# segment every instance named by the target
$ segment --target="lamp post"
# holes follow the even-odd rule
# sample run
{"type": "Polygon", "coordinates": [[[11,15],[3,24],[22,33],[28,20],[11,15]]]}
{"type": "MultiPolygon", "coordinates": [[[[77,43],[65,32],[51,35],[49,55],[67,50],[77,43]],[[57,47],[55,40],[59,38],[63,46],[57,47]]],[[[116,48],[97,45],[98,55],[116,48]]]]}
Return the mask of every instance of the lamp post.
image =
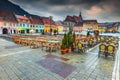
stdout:
{"type": "Polygon", "coordinates": [[[52,35],[52,31],[51,24],[52,16],[48,17],[50,18],[50,35],[52,35]]]}

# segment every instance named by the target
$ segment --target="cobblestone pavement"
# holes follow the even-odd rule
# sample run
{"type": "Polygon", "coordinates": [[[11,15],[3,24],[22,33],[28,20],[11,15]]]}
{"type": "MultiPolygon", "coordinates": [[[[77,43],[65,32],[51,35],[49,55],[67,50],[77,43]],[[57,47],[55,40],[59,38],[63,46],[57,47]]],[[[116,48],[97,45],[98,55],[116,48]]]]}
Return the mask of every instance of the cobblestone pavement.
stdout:
{"type": "Polygon", "coordinates": [[[35,49],[30,49],[30,48],[25,46],[17,47],[12,47],[17,45],[13,43],[2,39],[0,39],[0,80],[111,80],[112,78],[112,73],[114,66],[114,62],[116,62],[112,60],[112,57],[108,57],[106,60],[102,55],[99,59],[98,56],[98,47],[96,47],[92,50],[88,52],[84,53],[77,53],[73,52],[62,55],[61,55],[59,51],[55,52],[54,51],[51,55],[50,53],[40,49],[41,48],[35,49]],[[4,48],[7,46],[11,47],[12,48],[4,48]]]}

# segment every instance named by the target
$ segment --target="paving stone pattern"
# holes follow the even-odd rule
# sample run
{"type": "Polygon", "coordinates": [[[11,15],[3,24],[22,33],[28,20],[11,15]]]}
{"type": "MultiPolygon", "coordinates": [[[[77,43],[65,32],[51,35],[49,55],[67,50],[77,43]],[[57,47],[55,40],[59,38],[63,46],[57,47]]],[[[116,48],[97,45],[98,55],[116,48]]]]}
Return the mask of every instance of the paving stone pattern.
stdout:
{"type": "MultiPolygon", "coordinates": [[[[15,48],[8,49],[4,49],[4,46],[12,45],[16,45],[14,43],[1,39],[0,40],[0,80],[111,80],[112,78],[112,73],[115,61],[112,60],[112,57],[108,57],[106,60],[102,55],[99,59],[98,57],[98,53],[93,53],[98,51],[93,51],[86,53],[79,53],[73,52],[62,55],[61,55],[59,51],[50,53],[53,54],[52,55],[44,50],[39,49],[41,48],[35,49],[30,49],[30,48],[26,46],[15,48]],[[8,55],[6,54],[11,54],[14,53],[16,53],[12,55],[8,55]],[[5,54],[7,55],[5,56],[1,56],[5,54]],[[48,68],[51,68],[49,71],[48,68]],[[28,50],[30,51],[25,51],[28,50]],[[58,73],[57,71],[58,69],[58,73]],[[68,73],[67,71],[68,69],[68,73]],[[37,62],[39,63],[36,63],[37,62]]],[[[96,50],[98,49],[93,49],[96,50]]]]}

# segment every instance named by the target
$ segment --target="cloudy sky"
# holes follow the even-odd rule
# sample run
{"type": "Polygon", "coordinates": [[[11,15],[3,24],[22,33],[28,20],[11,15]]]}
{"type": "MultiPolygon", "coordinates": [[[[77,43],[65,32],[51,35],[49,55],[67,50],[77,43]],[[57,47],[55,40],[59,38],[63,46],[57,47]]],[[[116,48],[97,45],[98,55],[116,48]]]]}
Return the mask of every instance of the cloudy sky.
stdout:
{"type": "Polygon", "coordinates": [[[44,16],[48,17],[49,16],[53,16],[53,19],[56,20],[64,20],[67,15],[79,15],[80,11],[81,11],[83,18],[84,19],[97,19],[99,23],[100,22],[112,22],[119,21],[120,23],[120,11],[119,7],[120,5],[120,1],[118,0],[8,0],[18,5],[22,8],[28,12],[32,14],[35,14],[40,16],[44,16]]]}

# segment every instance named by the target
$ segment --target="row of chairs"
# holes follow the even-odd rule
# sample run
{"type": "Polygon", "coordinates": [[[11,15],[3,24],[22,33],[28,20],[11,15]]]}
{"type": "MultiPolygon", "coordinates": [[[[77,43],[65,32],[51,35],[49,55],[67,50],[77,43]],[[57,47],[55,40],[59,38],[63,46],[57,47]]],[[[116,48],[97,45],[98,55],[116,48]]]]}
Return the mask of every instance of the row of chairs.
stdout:
{"type": "Polygon", "coordinates": [[[100,44],[99,48],[99,52],[98,56],[99,58],[101,53],[102,54],[106,56],[104,57],[111,56],[112,56],[114,61],[115,57],[115,54],[116,50],[115,46],[111,45],[100,44]]]}
{"type": "Polygon", "coordinates": [[[20,44],[18,45],[30,46],[30,48],[36,48],[40,47],[43,51],[43,49],[48,50],[50,50],[51,53],[54,49],[55,50],[60,49],[61,42],[57,43],[49,43],[48,40],[57,40],[57,38],[55,37],[50,38],[45,36],[44,35],[44,40],[43,37],[27,37],[19,36],[15,36],[13,39],[15,43],[20,44]],[[30,38],[30,39],[29,40],[29,38],[30,38]]]}
{"type": "Polygon", "coordinates": [[[78,42],[77,45],[78,52],[84,52],[89,48],[94,46],[99,43],[95,40],[91,39],[91,40],[83,42],[81,41],[78,42]]]}
{"type": "Polygon", "coordinates": [[[119,42],[119,38],[117,37],[110,37],[106,36],[108,37],[104,36],[103,36],[101,40],[102,40],[102,42],[99,46],[99,51],[98,56],[99,58],[101,54],[105,55],[105,57],[110,56],[114,57],[113,58],[113,61],[115,59],[115,55],[117,48],[118,50],[119,42]]]}

